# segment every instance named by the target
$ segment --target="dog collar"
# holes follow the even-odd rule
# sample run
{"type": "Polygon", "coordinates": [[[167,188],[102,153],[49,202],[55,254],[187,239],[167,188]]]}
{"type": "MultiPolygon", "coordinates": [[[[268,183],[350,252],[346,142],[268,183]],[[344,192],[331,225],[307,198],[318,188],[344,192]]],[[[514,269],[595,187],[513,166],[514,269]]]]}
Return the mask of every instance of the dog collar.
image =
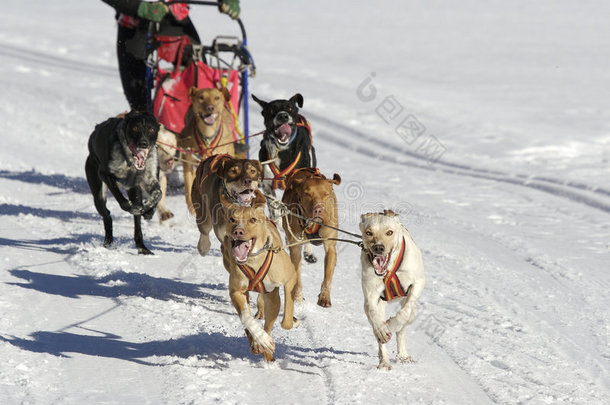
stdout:
{"type": "Polygon", "coordinates": [[[197,125],[196,126],[198,136],[197,139],[202,155],[208,151],[208,150],[212,150],[216,148],[219,144],[222,137],[223,129],[223,123],[221,115],[219,126],[216,132],[216,134],[211,137],[205,137],[197,125]],[[211,138],[211,141],[207,147],[204,145],[204,141],[206,144],[211,138]]]}

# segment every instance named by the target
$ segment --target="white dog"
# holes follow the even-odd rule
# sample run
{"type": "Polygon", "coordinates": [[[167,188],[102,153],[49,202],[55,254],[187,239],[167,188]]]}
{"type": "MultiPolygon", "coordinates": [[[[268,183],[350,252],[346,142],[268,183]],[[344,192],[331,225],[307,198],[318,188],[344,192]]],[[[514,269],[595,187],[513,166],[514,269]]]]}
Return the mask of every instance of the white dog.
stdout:
{"type": "Polygon", "coordinates": [[[407,353],[405,344],[406,326],[414,321],[416,314],[416,301],[422,292],[425,282],[424,270],[421,252],[414,242],[407,230],[400,222],[399,216],[391,211],[385,209],[383,213],[369,213],[362,215],[360,225],[364,246],[361,256],[362,270],[362,287],[364,295],[364,309],[379,345],[379,368],[391,369],[386,343],[390,341],[392,333],[396,333],[398,351],[397,360],[403,362],[412,362],[411,356],[407,353]],[[401,308],[396,315],[386,320],[386,301],[400,300],[401,308]]]}

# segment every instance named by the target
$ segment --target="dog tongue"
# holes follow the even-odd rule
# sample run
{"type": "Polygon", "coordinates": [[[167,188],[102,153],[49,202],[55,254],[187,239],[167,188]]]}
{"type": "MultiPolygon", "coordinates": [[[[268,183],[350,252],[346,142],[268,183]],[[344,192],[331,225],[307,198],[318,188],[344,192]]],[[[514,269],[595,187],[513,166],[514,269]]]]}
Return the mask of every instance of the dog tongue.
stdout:
{"type": "Polygon", "coordinates": [[[276,134],[283,140],[290,136],[292,132],[292,128],[291,128],[290,124],[286,123],[279,126],[276,130],[276,134]]]}
{"type": "Polygon", "coordinates": [[[372,262],[375,271],[378,275],[382,275],[386,273],[385,265],[387,261],[383,256],[375,256],[372,262]]]}
{"type": "Polygon", "coordinates": [[[133,161],[134,165],[137,170],[144,170],[146,166],[146,161],[149,150],[147,149],[137,148],[133,145],[129,145],[129,148],[132,154],[133,161]]]}
{"type": "Polygon", "coordinates": [[[204,122],[209,125],[210,125],[214,124],[217,118],[218,114],[214,113],[216,114],[207,115],[209,116],[204,117],[204,122]]]}
{"type": "Polygon", "coordinates": [[[250,249],[251,241],[237,241],[235,246],[233,248],[233,253],[236,258],[241,262],[243,262],[247,260],[249,251],[250,249]]]}

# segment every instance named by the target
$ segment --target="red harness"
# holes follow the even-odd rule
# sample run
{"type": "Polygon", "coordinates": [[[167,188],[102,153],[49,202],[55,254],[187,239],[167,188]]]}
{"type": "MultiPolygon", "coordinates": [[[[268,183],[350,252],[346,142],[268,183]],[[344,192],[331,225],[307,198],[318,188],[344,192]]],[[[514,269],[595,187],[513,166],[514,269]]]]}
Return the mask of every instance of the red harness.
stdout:
{"type": "MultiPolygon", "coordinates": [[[[406,245],[404,237],[402,241],[399,253],[395,261],[395,263],[391,271],[387,272],[384,277],[383,281],[385,288],[383,293],[380,298],[385,301],[390,301],[397,297],[403,297],[407,295],[408,291],[403,288],[396,274],[396,272],[400,267],[402,263],[405,256],[406,245]]],[[[372,258],[369,252],[369,259],[372,263],[372,258]]]]}
{"type": "Polygon", "coordinates": [[[222,137],[223,131],[223,122],[221,116],[220,121],[220,125],[217,133],[207,148],[202,141],[203,137],[198,127],[197,130],[197,134],[196,139],[200,149],[200,156],[204,156],[211,153],[219,144],[222,137]]]}
{"type": "Polygon", "coordinates": [[[205,161],[201,162],[197,168],[197,176],[201,179],[199,183],[199,188],[201,189],[205,180],[212,174],[216,173],[216,172],[221,161],[225,158],[231,158],[230,154],[218,154],[220,155],[215,155],[208,158],[205,161]]]}
{"type": "Polygon", "coordinates": [[[242,265],[238,264],[238,266],[243,273],[249,280],[249,284],[247,290],[256,292],[261,293],[268,293],[264,285],[263,281],[267,274],[272,263],[274,254],[272,250],[268,250],[264,261],[261,267],[256,271],[250,266],[246,265],[242,265]]]}

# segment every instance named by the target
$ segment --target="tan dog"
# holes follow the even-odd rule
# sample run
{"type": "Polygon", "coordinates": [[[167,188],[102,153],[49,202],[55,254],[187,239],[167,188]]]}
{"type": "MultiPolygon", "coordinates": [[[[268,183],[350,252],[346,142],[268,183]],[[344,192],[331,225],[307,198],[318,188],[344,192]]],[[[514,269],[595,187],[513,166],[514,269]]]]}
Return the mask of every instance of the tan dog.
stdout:
{"type": "MultiPolygon", "coordinates": [[[[338,226],[337,199],[332,186],[341,184],[341,177],[335,173],[332,180],[328,180],[316,169],[305,168],[297,170],[289,179],[282,201],[293,213],[334,227],[338,226]]],[[[321,291],[318,297],[318,305],[325,307],[331,307],[330,295],[332,279],[336,262],[336,240],[326,240],[322,242],[316,239],[337,238],[337,231],[331,228],[314,224],[308,224],[303,220],[289,214],[283,218],[283,226],[289,244],[300,242],[310,239],[316,246],[323,243],[325,252],[324,267],[324,277],[321,287],[321,291]]],[[[301,274],[301,245],[290,246],[290,255],[297,272],[297,283],[295,295],[297,300],[303,300],[301,274]]],[[[306,251],[306,255],[312,253],[306,251]]]]}
{"type": "Polygon", "coordinates": [[[173,171],[175,167],[175,155],[177,144],[177,139],[175,134],[167,129],[162,125],[160,125],[157,142],[157,146],[159,163],[159,180],[162,196],[157,206],[157,212],[160,222],[163,222],[175,216],[166,206],[167,182],[167,175],[173,171]]]}
{"type": "Polygon", "coordinates": [[[208,253],[211,245],[209,235],[212,228],[220,243],[225,239],[225,218],[221,203],[220,196],[225,195],[228,201],[241,206],[250,206],[254,200],[263,169],[258,160],[237,159],[227,155],[216,155],[201,162],[197,170],[191,193],[197,223],[200,233],[200,237],[197,246],[199,252],[203,257],[208,253]]]}
{"type": "MultiPolygon", "coordinates": [[[[227,89],[219,90],[214,88],[200,89],[192,87],[188,93],[192,103],[185,116],[185,126],[178,138],[178,146],[196,153],[203,158],[218,154],[224,154],[235,155],[231,125],[231,115],[225,107],[225,103],[231,98],[227,89]]],[[[191,192],[195,174],[195,168],[198,159],[191,154],[185,154],[184,159],[187,161],[183,163],[184,171],[185,197],[190,213],[195,214],[191,197],[191,192]]]]}
{"type": "Polygon", "coordinates": [[[256,197],[251,207],[241,207],[230,202],[225,194],[221,194],[221,201],[228,219],[225,228],[225,236],[222,244],[223,262],[229,274],[229,291],[232,302],[246,331],[250,344],[251,353],[262,354],[266,362],[273,361],[274,343],[270,335],[273,325],[278,316],[281,304],[279,293],[279,286],[284,286],[284,306],[281,326],[285,329],[291,329],[294,325],[294,289],[296,282],[296,272],[286,251],[280,248],[276,253],[269,249],[282,246],[281,236],[275,224],[266,217],[264,211],[266,200],[260,191],[256,189],[256,197]],[[255,291],[264,297],[264,328],[251,315],[248,300],[248,291],[255,291]]]}
{"type": "Polygon", "coordinates": [[[392,211],[386,210],[382,213],[369,213],[361,216],[360,229],[362,233],[364,248],[361,255],[362,271],[362,287],[364,295],[364,309],[379,345],[379,368],[391,369],[386,343],[391,339],[392,333],[396,333],[398,352],[397,360],[403,362],[412,361],[405,344],[406,326],[414,321],[416,314],[416,302],[424,287],[425,279],[422,255],[407,230],[400,222],[399,216],[392,211]],[[386,301],[400,300],[401,308],[396,315],[386,320],[386,301]]]}

